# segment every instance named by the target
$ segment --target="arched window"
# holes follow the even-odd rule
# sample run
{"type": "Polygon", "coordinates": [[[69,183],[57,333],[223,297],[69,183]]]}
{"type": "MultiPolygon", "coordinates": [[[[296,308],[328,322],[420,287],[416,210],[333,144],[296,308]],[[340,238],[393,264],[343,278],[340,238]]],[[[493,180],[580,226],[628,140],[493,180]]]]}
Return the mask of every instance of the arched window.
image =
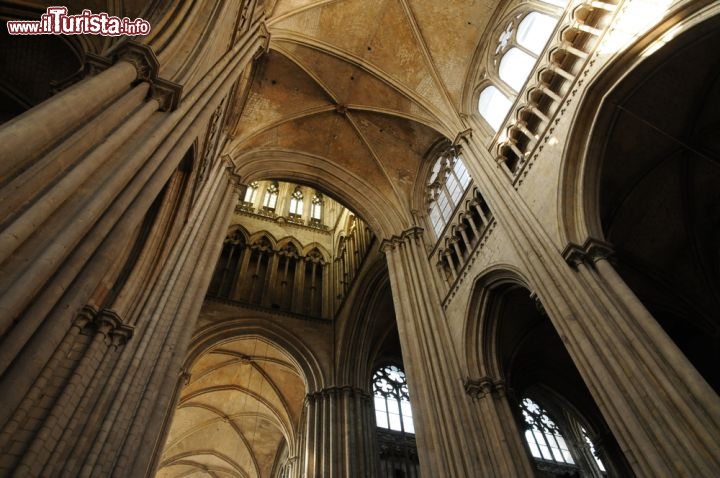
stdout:
{"type": "Polygon", "coordinates": [[[480,113],[490,125],[494,131],[498,130],[507,116],[509,111],[512,106],[512,102],[501,92],[493,84],[483,89],[480,95],[478,108],[480,113]]]}
{"type": "MultiPolygon", "coordinates": [[[[489,69],[490,82],[480,93],[478,101],[478,111],[492,129],[498,131],[508,114],[518,94],[522,89],[536,64],[541,53],[548,42],[557,24],[561,12],[558,7],[554,15],[532,11],[515,16],[498,35],[497,45],[489,69]]],[[[560,7],[565,5],[565,0],[547,0],[545,9],[556,10],[549,5],[560,7]]]]}
{"type": "Polygon", "coordinates": [[[253,182],[247,187],[243,201],[245,203],[248,205],[252,205],[255,201],[257,197],[257,193],[259,186],[258,182],[253,182]]]}
{"type": "Polygon", "coordinates": [[[289,216],[296,218],[300,218],[302,215],[304,206],[303,199],[303,194],[300,188],[298,186],[293,192],[290,199],[290,203],[289,216]]]}
{"type": "Polygon", "coordinates": [[[433,168],[427,185],[426,200],[429,219],[436,238],[439,238],[470,183],[470,177],[461,157],[453,150],[452,150],[439,158],[433,168]]]}
{"type": "Polygon", "coordinates": [[[323,201],[323,197],[321,193],[315,192],[312,199],[311,206],[311,212],[310,216],[312,222],[318,223],[322,223],[323,201]]]}
{"type": "Polygon", "coordinates": [[[404,371],[400,367],[393,365],[388,365],[380,368],[373,374],[373,386],[376,420],[378,427],[407,433],[414,434],[414,427],[412,419],[412,412],[410,403],[407,383],[404,371]]]}
{"type": "Polygon", "coordinates": [[[273,182],[267,188],[263,202],[263,208],[270,211],[274,211],[276,207],[277,203],[278,195],[278,182],[273,182]]]}
{"type": "Polygon", "coordinates": [[[522,414],[526,425],[525,438],[531,453],[534,458],[557,462],[558,463],[571,464],[575,463],[566,442],[559,429],[543,408],[535,402],[529,398],[524,398],[521,403],[522,414]]]}

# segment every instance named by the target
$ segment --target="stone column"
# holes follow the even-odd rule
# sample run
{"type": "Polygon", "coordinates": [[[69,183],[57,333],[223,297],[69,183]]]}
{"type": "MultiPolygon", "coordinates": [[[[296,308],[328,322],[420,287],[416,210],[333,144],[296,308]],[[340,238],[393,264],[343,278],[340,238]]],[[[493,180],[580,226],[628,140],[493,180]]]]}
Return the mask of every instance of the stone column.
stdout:
{"type": "Polygon", "coordinates": [[[0,197],[21,201],[25,208],[1,208],[3,254],[14,251],[0,266],[0,387],[4,390],[0,418],[0,474],[19,476],[145,476],[161,429],[181,363],[230,217],[232,192],[224,165],[214,157],[214,165],[194,195],[187,182],[191,173],[176,174],[194,139],[206,132],[212,114],[231,91],[240,74],[267,39],[262,37],[258,18],[231,49],[179,101],[180,87],[157,77],[157,61],[149,46],[130,43],[128,55],[95,79],[85,81],[0,128],[1,147],[16,145],[20,162],[3,163],[11,176],[0,178],[0,197]],[[23,124],[42,139],[47,127],[50,143],[39,148],[18,144],[19,124],[23,124]],[[74,118],[66,98],[80,98],[77,109],[90,108],[82,120],[59,124],[57,118],[74,118]],[[71,111],[66,116],[47,113],[60,109],[71,111]],[[152,231],[140,234],[144,220],[152,231]],[[85,310],[90,318],[77,317],[79,310],[85,310]],[[159,211],[151,207],[158,200],[159,211]]]}
{"type": "Polygon", "coordinates": [[[433,272],[421,240],[421,228],[413,228],[382,243],[381,250],[386,254],[398,328],[411,399],[420,405],[413,408],[420,468],[423,476],[446,477],[503,476],[495,467],[488,452],[489,445],[483,433],[484,427],[464,390],[460,365],[441,306],[441,301],[432,276],[433,272]]]}
{"type": "Polygon", "coordinates": [[[302,476],[306,477],[351,478],[371,478],[377,476],[378,458],[374,428],[372,397],[361,389],[344,386],[327,388],[307,395],[305,403],[304,444],[304,455],[302,459],[302,476]]]}
{"type": "Polygon", "coordinates": [[[499,471],[498,476],[534,476],[534,469],[522,440],[522,432],[518,427],[506,395],[505,383],[501,380],[494,380],[488,376],[477,379],[468,379],[465,384],[465,390],[473,398],[473,402],[478,406],[483,422],[486,428],[487,444],[495,469],[499,471]]]}
{"type": "Polygon", "coordinates": [[[599,261],[595,271],[585,258],[576,261],[577,254],[565,254],[576,269],[568,265],[548,234],[483,144],[467,131],[457,139],[466,147],[464,156],[469,171],[485,198],[497,221],[516,248],[524,270],[546,309],[551,320],[636,474],[649,477],[674,476],[720,476],[720,400],[662,331],[656,322],[612,273],[606,263],[599,261]]]}

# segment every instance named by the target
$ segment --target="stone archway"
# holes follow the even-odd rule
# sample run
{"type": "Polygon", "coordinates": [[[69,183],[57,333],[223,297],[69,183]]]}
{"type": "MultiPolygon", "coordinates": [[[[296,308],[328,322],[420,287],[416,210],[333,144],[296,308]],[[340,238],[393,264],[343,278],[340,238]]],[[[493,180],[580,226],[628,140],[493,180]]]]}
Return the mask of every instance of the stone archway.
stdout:
{"type": "MultiPolygon", "coordinates": [[[[633,71],[615,84],[598,112],[591,113],[596,118],[585,154],[577,164],[567,164],[566,181],[576,171],[577,184],[569,185],[564,196],[565,208],[566,234],[570,240],[581,244],[587,236],[602,240],[612,246],[617,272],[690,361],[716,391],[720,390],[720,373],[715,365],[720,359],[720,323],[716,312],[720,304],[720,255],[716,247],[720,239],[720,202],[717,195],[717,185],[720,181],[720,145],[717,138],[718,124],[714,106],[720,103],[720,61],[711,53],[720,48],[720,35],[717,28],[720,19],[717,15],[683,32],[635,65],[633,71]]],[[[580,120],[578,130],[586,127],[580,120]]]]}
{"type": "Polygon", "coordinates": [[[284,467],[290,466],[297,452],[296,448],[307,383],[304,373],[289,353],[273,342],[259,335],[245,335],[226,340],[211,347],[197,357],[187,372],[187,382],[181,392],[158,468],[157,477],[204,476],[208,473],[218,477],[233,476],[260,478],[274,476],[284,467]]]}

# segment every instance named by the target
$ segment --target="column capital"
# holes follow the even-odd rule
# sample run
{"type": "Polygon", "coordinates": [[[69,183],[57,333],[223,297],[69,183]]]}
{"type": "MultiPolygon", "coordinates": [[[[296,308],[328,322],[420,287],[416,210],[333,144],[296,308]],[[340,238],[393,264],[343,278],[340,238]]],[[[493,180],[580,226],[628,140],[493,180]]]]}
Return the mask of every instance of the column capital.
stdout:
{"type": "Polygon", "coordinates": [[[114,345],[121,345],[127,342],[133,336],[134,327],[125,324],[119,314],[113,310],[107,309],[98,310],[94,305],[86,304],[78,313],[73,324],[86,333],[99,333],[109,338],[114,345]]]}
{"type": "Polygon", "coordinates": [[[313,402],[332,397],[337,397],[343,395],[345,396],[358,397],[362,399],[372,399],[372,395],[363,389],[349,385],[345,385],[341,386],[336,386],[328,387],[306,394],[306,402],[313,402]]]}
{"type": "Polygon", "coordinates": [[[571,267],[576,268],[583,263],[591,265],[602,259],[607,259],[614,254],[614,250],[610,244],[601,240],[590,237],[586,240],[582,246],[571,242],[566,246],[562,253],[563,258],[571,267]]]}
{"type": "Polygon", "coordinates": [[[114,345],[123,345],[129,341],[132,337],[134,332],[134,327],[125,323],[121,316],[116,311],[105,308],[100,313],[97,319],[99,323],[105,324],[109,327],[107,331],[107,336],[110,337],[114,345]]]}
{"type": "Polygon", "coordinates": [[[380,245],[380,251],[385,254],[389,249],[394,249],[397,245],[405,242],[409,239],[421,238],[424,231],[422,227],[418,226],[414,226],[396,235],[394,235],[389,238],[383,240],[380,245]]]}
{"type": "Polygon", "coordinates": [[[115,59],[126,61],[134,65],[137,71],[137,80],[144,81],[151,81],[157,78],[160,66],[157,58],[153,50],[149,45],[130,40],[122,44],[119,50],[114,55],[115,59]]]}
{"type": "Polygon", "coordinates": [[[160,64],[152,48],[149,45],[130,40],[132,41],[125,42],[113,56],[116,61],[122,60],[130,63],[136,68],[137,74],[136,81],[147,81],[150,85],[149,97],[159,102],[159,111],[172,111],[179,105],[182,94],[182,85],[173,82],[159,77],[160,64]]]}
{"type": "Polygon", "coordinates": [[[498,396],[502,396],[505,391],[505,384],[504,380],[496,380],[487,376],[486,376],[475,379],[466,378],[464,385],[466,393],[475,399],[481,399],[489,395],[498,396]]]}
{"type": "Polygon", "coordinates": [[[83,330],[87,325],[94,322],[96,318],[98,313],[98,309],[90,304],[86,304],[86,305],[82,307],[76,316],[72,324],[76,326],[80,329],[78,330],[83,330]]]}
{"type": "Polygon", "coordinates": [[[270,32],[265,21],[260,23],[258,31],[258,36],[264,39],[263,43],[261,45],[261,49],[257,57],[261,56],[269,51],[269,47],[271,36],[270,32]]]}

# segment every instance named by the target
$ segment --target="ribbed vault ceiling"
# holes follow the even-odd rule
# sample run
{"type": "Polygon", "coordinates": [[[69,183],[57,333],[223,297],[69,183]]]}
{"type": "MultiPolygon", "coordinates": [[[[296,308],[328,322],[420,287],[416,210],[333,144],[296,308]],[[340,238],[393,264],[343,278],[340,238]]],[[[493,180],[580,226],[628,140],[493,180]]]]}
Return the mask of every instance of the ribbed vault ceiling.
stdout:
{"type": "Polygon", "coordinates": [[[288,443],[294,443],[306,388],[304,379],[295,362],[283,351],[274,345],[260,338],[251,337],[239,339],[216,346],[201,356],[191,368],[189,382],[183,389],[164,449],[157,477],[240,477],[257,478],[270,477],[278,457],[288,443]]]}
{"type": "MultiPolygon", "coordinates": [[[[314,173],[320,186],[332,163],[376,192],[376,214],[395,209],[395,227],[405,227],[410,220],[408,208],[420,163],[431,146],[442,137],[453,138],[462,129],[459,119],[466,80],[475,51],[496,3],[471,1],[389,0],[280,1],[268,5],[271,13],[267,23],[271,36],[270,52],[258,62],[250,92],[245,101],[243,113],[233,131],[234,140],[230,149],[241,177],[278,176],[272,165],[272,154],[291,154],[313,158],[314,173]],[[253,162],[251,167],[245,159],[265,155],[268,162],[253,162]]],[[[338,197],[354,209],[359,210],[357,197],[338,197]]],[[[376,230],[382,229],[370,218],[366,218],[376,230]]],[[[334,195],[343,196],[339,186],[334,195]]]]}

